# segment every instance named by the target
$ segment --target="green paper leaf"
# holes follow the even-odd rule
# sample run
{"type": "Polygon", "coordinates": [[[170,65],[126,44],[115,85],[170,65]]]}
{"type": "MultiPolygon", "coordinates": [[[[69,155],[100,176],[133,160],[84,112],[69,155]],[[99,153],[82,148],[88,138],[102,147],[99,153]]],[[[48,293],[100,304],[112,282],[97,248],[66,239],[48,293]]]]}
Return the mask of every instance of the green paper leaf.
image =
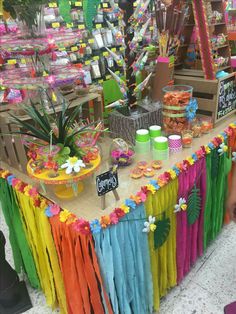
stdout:
{"type": "Polygon", "coordinates": [[[166,241],[169,235],[170,231],[170,219],[165,217],[161,220],[159,220],[155,222],[156,227],[157,227],[155,231],[154,232],[154,248],[155,250],[161,247],[166,241]]]}
{"type": "Polygon", "coordinates": [[[93,28],[93,21],[97,13],[97,11],[98,7],[101,2],[101,0],[83,0],[83,9],[85,21],[87,28],[91,31],[93,28]]]}
{"type": "Polygon", "coordinates": [[[66,23],[70,23],[72,22],[72,18],[70,13],[71,9],[71,6],[68,0],[59,0],[59,10],[60,14],[63,18],[66,23]]]}
{"type": "Polygon", "coordinates": [[[201,202],[200,191],[196,186],[196,184],[195,184],[189,196],[188,200],[187,215],[188,223],[189,225],[193,225],[197,220],[199,218],[201,207],[201,202]]]}

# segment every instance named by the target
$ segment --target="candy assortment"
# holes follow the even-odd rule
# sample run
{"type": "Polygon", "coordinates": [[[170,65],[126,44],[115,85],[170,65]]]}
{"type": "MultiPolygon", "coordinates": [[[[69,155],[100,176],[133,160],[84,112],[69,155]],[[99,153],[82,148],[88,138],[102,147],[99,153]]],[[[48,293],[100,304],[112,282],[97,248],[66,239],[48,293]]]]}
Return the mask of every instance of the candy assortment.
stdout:
{"type": "Polygon", "coordinates": [[[137,165],[131,172],[130,176],[134,179],[139,179],[143,177],[143,176],[149,178],[153,177],[155,174],[155,170],[158,170],[162,168],[162,162],[158,160],[155,160],[151,162],[150,165],[145,161],[141,161],[137,163],[137,165]]]}
{"type": "Polygon", "coordinates": [[[191,129],[193,132],[193,137],[195,138],[197,138],[201,137],[202,133],[202,129],[201,122],[198,120],[196,120],[192,122],[191,129]]]}
{"type": "Polygon", "coordinates": [[[182,133],[182,144],[184,148],[191,148],[193,143],[193,131],[189,130],[184,130],[182,133]]]}
{"type": "Polygon", "coordinates": [[[168,134],[180,134],[183,130],[188,128],[189,124],[186,115],[186,109],[189,103],[192,96],[192,87],[186,86],[170,86],[163,89],[165,93],[164,97],[163,116],[164,131],[168,134]]]}
{"type": "Polygon", "coordinates": [[[202,132],[203,134],[207,134],[210,133],[210,132],[213,128],[213,121],[211,117],[203,117],[201,118],[202,132]]]}

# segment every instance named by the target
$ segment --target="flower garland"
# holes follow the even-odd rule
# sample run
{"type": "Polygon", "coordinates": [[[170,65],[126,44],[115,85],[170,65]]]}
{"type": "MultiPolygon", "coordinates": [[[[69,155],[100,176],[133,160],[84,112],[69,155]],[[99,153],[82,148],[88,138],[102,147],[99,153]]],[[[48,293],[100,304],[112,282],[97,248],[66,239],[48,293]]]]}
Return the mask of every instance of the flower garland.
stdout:
{"type": "Polygon", "coordinates": [[[98,233],[102,230],[119,223],[120,219],[133,210],[140,204],[145,202],[149,193],[154,194],[160,189],[166,185],[172,180],[176,179],[180,173],[186,171],[199,160],[203,158],[221,145],[220,149],[226,150],[224,143],[231,134],[232,136],[232,130],[236,128],[236,123],[230,124],[227,129],[216,137],[206,146],[201,146],[201,148],[190,156],[185,159],[182,163],[175,164],[171,169],[158,176],[157,180],[151,180],[147,185],[142,187],[140,191],[135,195],[131,195],[119,208],[115,208],[111,214],[103,216],[99,219],[95,219],[90,222],[81,218],[77,218],[76,215],[65,209],[61,209],[60,207],[41,196],[36,189],[36,188],[23,182],[8,171],[0,170],[0,177],[6,179],[10,185],[18,191],[27,195],[32,198],[34,206],[42,210],[44,210],[47,217],[51,217],[57,215],[59,215],[60,222],[70,224],[74,224],[75,229],[80,233],[85,235],[98,233]]]}

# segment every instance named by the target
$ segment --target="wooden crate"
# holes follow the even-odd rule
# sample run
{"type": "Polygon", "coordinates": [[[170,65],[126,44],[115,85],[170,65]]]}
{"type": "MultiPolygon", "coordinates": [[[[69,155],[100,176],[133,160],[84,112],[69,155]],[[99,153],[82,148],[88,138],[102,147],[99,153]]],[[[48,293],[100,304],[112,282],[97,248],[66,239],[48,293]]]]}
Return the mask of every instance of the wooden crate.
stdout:
{"type": "Polygon", "coordinates": [[[0,115],[0,160],[4,161],[5,162],[11,166],[23,172],[26,172],[27,161],[27,157],[25,148],[23,144],[22,143],[22,139],[20,135],[19,136],[15,136],[11,135],[11,132],[20,130],[7,119],[7,118],[0,115]]]}
{"type": "Polygon", "coordinates": [[[222,120],[226,118],[236,112],[236,94],[235,73],[230,74],[221,79],[217,80],[208,80],[204,79],[204,75],[203,71],[185,70],[176,71],[175,80],[175,84],[182,85],[189,85],[193,87],[193,96],[198,100],[199,113],[202,114],[211,115],[213,118],[215,124],[222,120]]]}

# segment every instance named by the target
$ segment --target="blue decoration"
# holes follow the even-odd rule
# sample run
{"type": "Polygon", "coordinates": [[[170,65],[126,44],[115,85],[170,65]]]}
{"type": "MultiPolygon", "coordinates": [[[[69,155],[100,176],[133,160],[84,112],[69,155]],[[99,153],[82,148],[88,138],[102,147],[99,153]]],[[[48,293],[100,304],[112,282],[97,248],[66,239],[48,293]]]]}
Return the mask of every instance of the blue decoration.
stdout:
{"type": "Polygon", "coordinates": [[[92,221],[91,220],[90,227],[93,234],[99,233],[101,230],[102,229],[98,219],[96,219],[92,221]]]}
{"type": "Polygon", "coordinates": [[[159,190],[160,188],[160,186],[158,185],[156,180],[151,180],[150,183],[153,187],[154,185],[155,190],[159,190]]]}
{"type": "Polygon", "coordinates": [[[189,121],[192,121],[196,116],[196,112],[198,108],[197,100],[194,98],[192,98],[189,102],[189,103],[186,108],[186,116],[189,121]]]}
{"type": "Polygon", "coordinates": [[[198,159],[197,155],[194,153],[192,156],[192,157],[194,160],[195,161],[199,160],[198,159]]]}
{"type": "Polygon", "coordinates": [[[137,205],[134,200],[130,199],[126,199],[125,201],[125,205],[133,209],[135,209],[137,205]]]}
{"type": "Polygon", "coordinates": [[[45,215],[50,218],[51,217],[53,217],[53,214],[51,213],[51,209],[49,205],[45,210],[45,215]]]}
{"type": "Polygon", "coordinates": [[[9,185],[12,185],[12,181],[15,177],[16,179],[15,175],[11,175],[7,177],[7,181],[9,185]]]}

